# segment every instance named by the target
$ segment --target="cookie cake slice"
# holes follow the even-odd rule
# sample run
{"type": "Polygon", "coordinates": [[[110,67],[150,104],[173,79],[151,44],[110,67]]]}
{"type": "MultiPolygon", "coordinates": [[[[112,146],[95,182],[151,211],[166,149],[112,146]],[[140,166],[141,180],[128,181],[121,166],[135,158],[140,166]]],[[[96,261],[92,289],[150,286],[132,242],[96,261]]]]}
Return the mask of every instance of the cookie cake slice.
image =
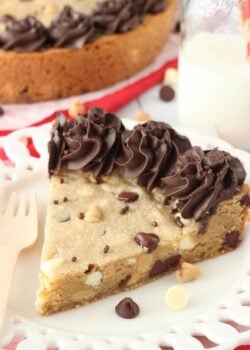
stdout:
{"type": "Polygon", "coordinates": [[[38,313],[46,315],[86,304],[124,290],[132,289],[177,269],[182,261],[195,262],[220,255],[235,249],[243,238],[249,200],[249,189],[244,183],[246,173],[240,161],[226,152],[216,149],[203,151],[200,147],[193,147],[187,138],[179,134],[168,124],[152,121],[135,126],[132,130],[127,130],[118,117],[98,108],[93,108],[88,113],[68,122],[60,113],[53,127],[51,140],[49,144],[49,171],[51,179],[45,230],[45,240],[41,259],[40,286],[37,296],[36,306],[38,313]]]}

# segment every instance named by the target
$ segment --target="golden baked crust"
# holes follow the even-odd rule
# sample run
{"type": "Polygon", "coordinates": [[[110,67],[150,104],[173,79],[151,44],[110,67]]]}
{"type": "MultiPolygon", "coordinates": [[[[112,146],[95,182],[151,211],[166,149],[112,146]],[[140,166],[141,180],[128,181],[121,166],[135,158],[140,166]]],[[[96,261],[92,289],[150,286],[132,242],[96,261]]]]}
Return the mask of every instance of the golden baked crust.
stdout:
{"type": "Polygon", "coordinates": [[[101,182],[97,184],[91,182],[91,176],[87,173],[79,171],[65,171],[59,175],[53,176],[48,206],[45,235],[45,242],[43,250],[40,277],[41,286],[38,292],[36,307],[39,314],[50,314],[89,303],[93,301],[124,290],[132,289],[172,271],[177,268],[181,261],[195,262],[223,254],[237,247],[238,243],[243,239],[247,208],[241,204],[241,199],[245,193],[249,192],[248,186],[242,186],[241,192],[236,195],[231,199],[220,203],[215,214],[210,217],[204,222],[198,223],[191,219],[187,220],[181,219],[183,227],[177,224],[175,215],[170,206],[163,205],[163,193],[157,188],[151,194],[135,183],[127,180],[115,173],[108,177],[103,177],[101,182]],[[156,249],[150,252],[146,249],[135,243],[134,237],[139,232],[149,232],[157,235],[160,240],[156,249]],[[129,210],[123,215],[119,212],[127,204],[118,200],[119,194],[123,191],[137,193],[140,197],[134,202],[128,204],[129,210]],[[93,205],[100,209],[99,216],[91,210],[95,220],[91,221],[88,212],[93,205]]]}
{"type": "Polygon", "coordinates": [[[163,47],[172,29],[177,0],[169,0],[166,12],[151,16],[146,16],[143,24],[134,30],[124,34],[105,36],[79,50],[71,49],[51,49],[46,51],[29,53],[0,52],[0,101],[3,103],[44,101],[54,99],[63,98],[104,88],[130,77],[148,65],[157,55],[163,47]]]}

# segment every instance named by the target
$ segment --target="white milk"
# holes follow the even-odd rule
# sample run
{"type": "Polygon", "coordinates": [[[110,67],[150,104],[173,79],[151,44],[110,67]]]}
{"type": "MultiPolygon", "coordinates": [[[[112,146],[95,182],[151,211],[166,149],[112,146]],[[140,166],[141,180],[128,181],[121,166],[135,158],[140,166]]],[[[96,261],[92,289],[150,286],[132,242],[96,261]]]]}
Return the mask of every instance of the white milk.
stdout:
{"type": "Polygon", "coordinates": [[[214,129],[218,135],[233,144],[234,146],[250,150],[250,64],[246,59],[246,43],[241,35],[219,34],[202,32],[196,35],[186,43],[180,55],[179,68],[179,80],[178,103],[180,118],[182,126],[186,126],[201,129],[207,128],[209,130],[214,129]]]}

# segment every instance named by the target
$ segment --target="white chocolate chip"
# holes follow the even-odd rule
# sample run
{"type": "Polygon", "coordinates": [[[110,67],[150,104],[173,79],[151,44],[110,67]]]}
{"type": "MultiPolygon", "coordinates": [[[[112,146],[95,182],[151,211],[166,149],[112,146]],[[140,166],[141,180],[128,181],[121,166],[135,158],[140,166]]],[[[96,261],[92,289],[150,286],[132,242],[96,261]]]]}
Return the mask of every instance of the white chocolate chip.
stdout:
{"type": "Polygon", "coordinates": [[[101,209],[97,206],[95,205],[91,205],[87,211],[85,215],[85,221],[92,223],[97,223],[101,221],[103,216],[101,209]]]}
{"type": "Polygon", "coordinates": [[[88,275],[87,280],[86,278],[85,284],[94,288],[96,288],[100,285],[102,278],[102,273],[100,271],[96,271],[88,275]]]}
{"type": "Polygon", "coordinates": [[[131,265],[129,266],[134,265],[137,263],[137,260],[134,258],[131,258],[127,260],[127,265],[131,265]]]}
{"type": "Polygon", "coordinates": [[[71,104],[69,110],[69,112],[70,116],[74,117],[74,118],[78,116],[80,114],[84,114],[86,110],[84,104],[79,100],[74,100],[71,104]]]}
{"type": "Polygon", "coordinates": [[[138,122],[142,122],[149,121],[151,118],[151,116],[147,113],[143,111],[138,111],[140,112],[136,113],[135,118],[138,122]]]}
{"type": "Polygon", "coordinates": [[[173,68],[170,68],[165,71],[165,72],[163,84],[165,85],[169,85],[174,86],[172,85],[177,85],[178,81],[178,72],[177,70],[173,68]]]}
{"type": "Polygon", "coordinates": [[[55,258],[42,262],[41,267],[41,271],[47,276],[49,280],[54,280],[57,274],[56,271],[64,262],[65,261],[63,258],[59,257],[57,258],[55,258]]]}
{"type": "Polygon", "coordinates": [[[196,266],[192,264],[186,262],[182,262],[180,270],[176,271],[176,277],[179,282],[188,282],[193,280],[199,277],[201,272],[199,268],[196,266]]]}
{"type": "Polygon", "coordinates": [[[189,296],[187,291],[184,287],[180,286],[172,286],[167,290],[165,298],[167,306],[172,309],[175,310],[179,310],[185,308],[189,300],[189,296]]]}
{"type": "Polygon", "coordinates": [[[191,250],[195,247],[196,243],[194,241],[189,235],[186,235],[182,237],[179,244],[179,248],[182,250],[191,250]]]}

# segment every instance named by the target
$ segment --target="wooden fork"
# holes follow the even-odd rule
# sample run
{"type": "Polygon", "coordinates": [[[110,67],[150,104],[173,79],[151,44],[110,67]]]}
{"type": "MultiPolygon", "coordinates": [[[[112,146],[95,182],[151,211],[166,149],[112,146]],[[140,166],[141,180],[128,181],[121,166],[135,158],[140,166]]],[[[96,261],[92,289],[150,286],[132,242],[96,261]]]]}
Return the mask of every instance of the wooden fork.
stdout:
{"type": "Polygon", "coordinates": [[[12,193],[9,199],[6,210],[2,215],[0,212],[0,332],[1,332],[9,295],[12,278],[16,262],[19,254],[23,249],[28,247],[35,243],[38,233],[38,227],[37,208],[35,196],[31,195],[28,200],[28,207],[27,204],[27,200],[24,194],[21,196],[18,204],[16,193],[12,193]]]}

